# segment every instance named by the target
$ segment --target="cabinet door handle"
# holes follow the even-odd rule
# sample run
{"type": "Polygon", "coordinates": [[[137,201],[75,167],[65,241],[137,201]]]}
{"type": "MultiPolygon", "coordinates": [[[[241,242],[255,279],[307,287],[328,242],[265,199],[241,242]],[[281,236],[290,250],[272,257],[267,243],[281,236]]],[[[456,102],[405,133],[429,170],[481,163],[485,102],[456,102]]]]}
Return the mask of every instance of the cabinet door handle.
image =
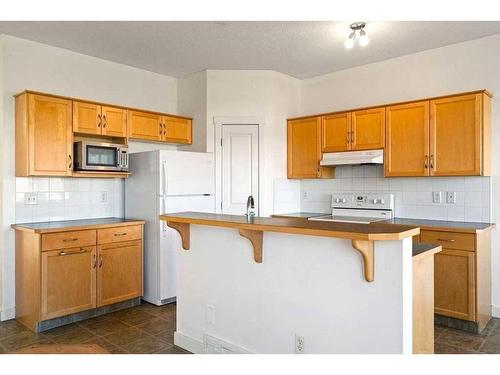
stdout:
{"type": "Polygon", "coordinates": [[[162,124],[164,125],[164,135],[167,135],[167,124],[166,123],[162,124]]]}
{"type": "Polygon", "coordinates": [[[72,156],[70,155],[68,155],[69,163],[68,167],[71,171],[73,165],[72,160],[72,156]]]}
{"type": "Polygon", "coordinates": [[[63,239],[63,242],[73,242],[78,240],[78,238],[72,238],[68,239],[63,239]]]}
{"type": "Polygon", "coordinates": [[[431,169],[434,169],[434,156],[432,153],[430,156],[430,165],[431,169]]]}
{"type": "Polygon", "coordinates": [[[85,249],[81,248],[77,251],[67,252],[63,250],[60,251],[59,254],[61,256],[71,255],[85,253],[86,251],[85,249]]]}
{"type": "Polygon", "coordinates": [[[106,128],[106,124],[107,120],[106,119],[106,115],[103,115],[103,120],[104,120],[103,124],[103,128],[106,128]]]}
{"type": "Polygon", "coordinates": [[[97,116],[98,118],[99,123],[98,121],[98,127],[101,127],[101,121],[102,123],[101,116],[99,113],[97,116]]]}
{"type": "Polygon", "coordinates": [[[159,123],[159,133],[160,137],[162,134],[163,128],[161,123],[159,123]]]}
{"type": "Polygon", "coordinates": [[[97,265],[97,257],[94,253],[93,258],[93,263],[92,267],[95,269],[97,265]]]}
{"type": "Polygon", "coordinates": [[[99,255],[99,268],[101,268],[103,264],[103,259],[102,255],[99,255]]]}
{"type": "Polygon", "coordinates": [[[425,169],[428,169],[428,155],[425,155],[424,164],[425,169]]]}
{"type": "Polygon", "coordinates": [[[438,241],[443,242],[453,243],[457,241],[454,239],[445,239],[437,238],[438,241]]]}
{"type": "Polygon", "coordinates": [[[352,131],[350,132],[351,136],[351,144],[354,144],[354,131],[352,131]]]}

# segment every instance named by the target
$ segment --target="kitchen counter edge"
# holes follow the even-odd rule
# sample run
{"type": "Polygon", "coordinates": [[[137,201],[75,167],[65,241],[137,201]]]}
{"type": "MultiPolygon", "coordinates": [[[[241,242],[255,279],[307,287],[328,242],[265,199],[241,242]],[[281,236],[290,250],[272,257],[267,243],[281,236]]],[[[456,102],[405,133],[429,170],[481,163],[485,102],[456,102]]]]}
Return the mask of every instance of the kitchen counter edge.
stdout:
{"type": "Polygon", "coordinates": [[[47,222],[33,223],[23,223],[11,224],[11,228],[22,231],[26,231],[34,233],[53,233],[70,231],[87,230],[95,229],[116,227],[134,225],[142,225],[146,222],[142,220],[113,218],[104,218],[102,219],[88,219],[47,222]]]}

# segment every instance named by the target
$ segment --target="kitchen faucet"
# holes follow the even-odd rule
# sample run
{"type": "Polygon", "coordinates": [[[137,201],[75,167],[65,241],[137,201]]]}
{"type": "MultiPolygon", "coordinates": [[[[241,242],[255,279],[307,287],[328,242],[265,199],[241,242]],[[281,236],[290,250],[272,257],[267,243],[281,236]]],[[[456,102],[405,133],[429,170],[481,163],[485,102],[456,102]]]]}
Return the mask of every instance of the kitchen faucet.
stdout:
{"type": "Polygon", "coordinates": [[[249,217],[255,216],[255,206],[254,199],[252,195],[249,195],[247,201],[247,205],[246,216],[249,217]]]}

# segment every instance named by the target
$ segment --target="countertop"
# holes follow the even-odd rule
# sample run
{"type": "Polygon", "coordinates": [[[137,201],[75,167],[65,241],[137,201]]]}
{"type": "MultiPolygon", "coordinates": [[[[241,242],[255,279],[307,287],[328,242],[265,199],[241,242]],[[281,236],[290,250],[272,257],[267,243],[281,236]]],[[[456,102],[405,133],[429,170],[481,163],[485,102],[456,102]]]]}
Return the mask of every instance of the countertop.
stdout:
{"type": "Polygon", "coordinates": [[[145,222],[141,220],[137,220],[118,218],[99,218],[97,219],[87,219],[77,220],[59,221],[49,222],[27,223],[12,224],[11,227],[17,230],[31,231],[37,233],[42,233],[61,232],[86,229],[95,229],[107,227],[114,227],[138,224],[144,224],[145,222]]]}
{"type": "Polygon", "coordinates": [[[433,244],[423,243],[413,243],[412,252],[412,257],[417,258],[437,253],[437,252],[441,251],[441,246],[433,244]]]}
{"type": "MultiPolygon", "coordinates": [[[[493,228],[496,224],[491,223],[467,222],[432,220],[405,218],[393,218],[395,219],[378,222],[383,223],[402,225],[406,225],[417,226],[425,230],[456,232],[469,233],[476,233],[493,228]]],[[[306,219],[310,217],[329,215],[324,213],[295,212],[291,213],[273,215],[273,217],[280,218],[290,217],[306,219]]]]}
{"type": "Polygon", "coordinates": [[[344,238],[356,240],[399,240],[417,235],[421,232],[417,226],[385,223],[360,224],[317,221],[310,221],[295,217],[254,217],[249,220],[244,215],[235,215],[215,214],[195,212],[182,212],[165,215],[161,215],[160,219],[168,222],[194,224],[251,230],[258,231],[264,231],[330,237],[344,238]]]}

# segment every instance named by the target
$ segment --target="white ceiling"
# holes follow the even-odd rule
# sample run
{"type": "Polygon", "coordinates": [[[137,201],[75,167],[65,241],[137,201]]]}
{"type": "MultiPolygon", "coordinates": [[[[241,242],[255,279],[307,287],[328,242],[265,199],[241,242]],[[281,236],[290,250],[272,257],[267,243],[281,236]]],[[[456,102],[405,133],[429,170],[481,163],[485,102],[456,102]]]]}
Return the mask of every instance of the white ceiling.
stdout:
{"type": "Polygon", "coordinates": [[[351,50],[344,49],[343,42],[348,32],[349,22],[135,22],[122,22],[0,22],[0,32],[159,73],[175,77],[207,69],[261,69],[274,70],[299,78],[310,77],[420,51],[500,33],[500,22],[368,22],[365,29],[371,41],[365,49],[357,45],[351,50]]]}

